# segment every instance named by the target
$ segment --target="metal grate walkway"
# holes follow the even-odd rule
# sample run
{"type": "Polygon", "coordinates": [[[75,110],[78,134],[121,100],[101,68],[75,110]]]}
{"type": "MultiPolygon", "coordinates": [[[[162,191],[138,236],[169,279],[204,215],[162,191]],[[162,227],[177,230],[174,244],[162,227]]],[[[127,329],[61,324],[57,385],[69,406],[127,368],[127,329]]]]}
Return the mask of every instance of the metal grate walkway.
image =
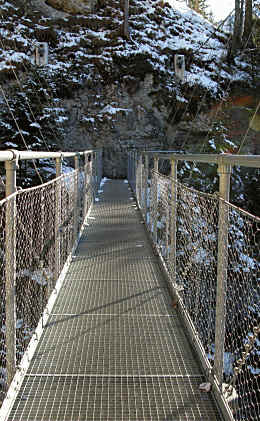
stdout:
{"type": "Polygon", "coordinates": [[[128,185],[122,181],[109,181],[105,183],[100,201],[95,203],[89,221],[69,269],[58,297],[33,359],[8,419],[10,421],[122,421],[210,421],[221,420],[210,394],[199,392],[199,386],[204,380],[174,309],[156,258],[149,243],[139,212],[136,208],[128,185]]]}

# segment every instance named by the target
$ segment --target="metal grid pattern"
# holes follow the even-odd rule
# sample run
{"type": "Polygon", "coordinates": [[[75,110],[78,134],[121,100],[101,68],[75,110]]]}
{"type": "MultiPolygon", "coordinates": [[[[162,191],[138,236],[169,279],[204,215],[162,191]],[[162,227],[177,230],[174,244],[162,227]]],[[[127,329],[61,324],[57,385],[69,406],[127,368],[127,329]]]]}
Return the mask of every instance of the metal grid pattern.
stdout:
{"type": "Polygon", "coordinates": [[[7,421],[32,421],[125,420],[137,420],[212,421],[220,419],[210,395],[199,391],[199,384],[204,380],[193,353],[184,333],[171,299],[167,291],[166,284],[140,222],[140,216],[132,207],[130,214],[136,216],[136,223],[140,228],[142,238],[139,244],[130,235],[134,225],[134,220],[129,224],[127,212],[119,219],[118,205],[123,210],[121,201],[111,199],[110,193],[119,192],[127,209],[131,195],[126,184],[120,181],[108,182],[104,185],[104,198],[95,204],[80,244],[76,252],[50,317],[10,415],[7,421]],[[102,243],[101,232],[96,237],[94,226],[99,230],[99,217],[104,219],[112,217],[111,230],[105,229],[102,243]],[[122,229],[126,238],[122,240],[120,235],[115,235],[122,229]],[[124,223],[129,225],[129,233],[124,228],[124,223]],[[108,196],[107,214],[105,203],[108,196]]]}
{"type": "MultiPolygon", "coordinates": [[[[144,316],[127,314],[114,314],[106,316],[102,314],[80,315],[58,315],[51,318],[40,343],[30,368],[30,373],[37,374],[59,374],[112,375],[161,376],[172,375],[201,376],[201,374],[181,327],[177,316],[160,316],[155,312],[153,316],[148,315],[144,316]]],[[[149,292],[145,299],[149,300],[149,292]]]]}
{"type": "MultiPolygon", "coordinates": [[[[8,388],[7,371],[7,365],[12,366],[12,377],[22,358],[34,332],[40,320],[49,298],[55,287],[56,282],[78,236],[83,220],[93,201],[93,187],[85,186],[86,174],[89,174],[89,162],[86,166],[65,174],[41,186],[19,191],[0,202],[0,226],[1,230],[0,245],[2,256],[0,267],[1,279],[0,283],[1,293],[1,313],[0,318],[1,326],[0,361],[0,392],[4,395],[8,388]],[[91,196],[84,196],[87,190],[91,196]],[[75,202],[77,206],[77,212],[75,212],[75,202]]],[[[92,183],[93,179],[88,175],[88,180],[92,183]]]]}
{"type": "Polygon", "coordinates": [[[209,396],[199,392],[199,385],[200,379],[194,378],[183,378],[129,377],[84,377],[58,376],[56,377],[27,377],[15,406],[9,418],[10,421],[61,421],[116,421],[121,420],[128,421],[189,421],[193,420],[214,421],[220,421],[216,413],[209,396]],[[34,401],[38,402],[37,407],[34,401]]]}
{"type": "Polygon", "coordinates": [[[132,262],[125,259],[109,259],[106,263],[103,258],[96,258],[92,257],[91,263],[80,260],[76,262],[73,262],[69,270],[69,275],[72,280],[90,280],[97,279],[106,281],[113,280],[130,281],[141,279],[145,279],[153,281],[156,281],[161,275],[158,263],[153,263],[147,259],[138,259],[134,258],[132,262]]]}
{"type": "Polygon", "coordinates": [[[108,258],[112,256],[119,258],[127,257],[131,258],[135,257],[151,257],[152,251],[152,246],[143,239],[137,241],[133,239],[123,240],[114,241],[114,235],[112,239],[104,238],[104,240],[100,239],[99,241],[91,241],[91,237],[86,234],[81,241],[77,250],[77,251],[73,257],[74,260],[78,260],[86,258],[95,257],[107,256],[108,258]]]}
{"type": "Polygon", "coordinates": [[[131,314],[151,314],[151,306],[156,315],[164,315],[172,311],[172,304],[167,291],[164,285],[154,281],[133,281],[111,280],[107,281],[101,280],[95,280],[95,282],[87,282],[83,279],[83,281],[67,279],[64,288],[60,293],[59,299],[53,310],[54,313],[58,313],[62,310],[65,314],[88,314],[92,313],[97,314],[120,314],[124,315],[131,314]]]}

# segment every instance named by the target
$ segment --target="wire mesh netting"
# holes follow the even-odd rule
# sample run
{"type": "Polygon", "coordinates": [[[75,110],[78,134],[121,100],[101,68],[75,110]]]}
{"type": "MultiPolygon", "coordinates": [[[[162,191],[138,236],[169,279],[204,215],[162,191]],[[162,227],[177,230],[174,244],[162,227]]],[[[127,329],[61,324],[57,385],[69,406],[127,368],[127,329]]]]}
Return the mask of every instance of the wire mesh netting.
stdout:
{"type": "Polygon", "coordinates": [[[171,178],[152,171],[151,182],[152,187],[150,201],[151,205],[149,209],[151,216],[153,237],[167,267],[174,285],[178,287],[178,290],[186,310],[192,320],[206,353],[209,353],[214,342],[215,332],[216,282],[217,276],[217,237],[218,203],[217,197],[195,191],[179,183],[174,183],[177,196],[176,211],[176,226],[173,227],[171,194],[172,182],[171,178]],[[176,250],[173,242],[174,230],[176,237],[176,250]]]}
{"type": "MultiPolygon", "coordinates": [[[[4,301],[5,293],[5,286],[3,281],[5,268],[4,262],[5,248],[5,231],[6,209],[7,204],[5,200],[0,206],[0,275],[1,279],[0,284],[0,292],[1,296],[0,305],[0,321],[1,325],[0,348],[0,390],[4,391],[6,375],[5,342],[6,338],[5,331],[6,333],[5,326],[5,299],[4,301]]],[[[3,397],[3,392],[0,394],[1,400],[3,397]]]]}
{"type": "Polygon", "coordinates": [[[226,304],[226,316],[222,323],[226,325],[224,343],[225,354],[224,365],[224,379],[228,384],[233,386],[237,401],[235,408],[236,420],[260,420],[260,304],[260,258],[259,254],[260,244],[260,219],[225,202],[229,217],[228,250],[228,262],[226,304]]]}
{"type": "Polygon", "coordinates": [[[87,160],[85,166],[57,178],[43,185],[28,189],[19,191],[0,202],[0,267],[1,279],[0,283],[1,293],[1,333],[0,356],[0,385],[2,397],[8,388],[7,374],[7,367],[10,362],[9,357],[12,353],[9,349],[13,339],[16,353],[14,360],[17,368],[33,335],[51,295],[55,288],[56,282],[68,258],[79,235],[81,227],[93,201],[96,185],[101,179],[100,153],[96,153],[95,161],[97,170],[94,177],[92,174],[92,161],[87,160]],[[12,304],[12,296],[16,297],[12,304]],[[13,315],[9,319],[9,313],[13,315]]]}
{"type": "Polygon", "coordinates": [[[204,350],[208,362],[214,367],[217,340],[223,349],[223,371],[222,382],[235,419],[256,421],[260,421],[260,340],[259,336],[260,330],[260,256],[259,252],[260,240],[260,219],[220,199],[217,194],[208,194],[189,188],[170,177],[165,176],[154,170],[150,171],[150,176],[145,175],[145,169],[142,164],[142,160],[132,153],[130,163],[136,170],[129,173],[136,174],[136,196],[153,241],[167,268],[173,287],[177,288],[179,296],[204,350]],[[226,255],[220,239],[220,208],[225,218],[226,227],[221,235],[225,232],[226,255]],[[225,290],[221,292],[218,283],[219,274],[223,269],[226,280],[225,290]],[[216,313],[218,294],[223,294],[224,307],[221,312],[216,313]],[[222,326],[223,337],[217,339],[216,318],[222,326]],[[219,260],[223,263],[224,267],[218,267],[219,260]]]}

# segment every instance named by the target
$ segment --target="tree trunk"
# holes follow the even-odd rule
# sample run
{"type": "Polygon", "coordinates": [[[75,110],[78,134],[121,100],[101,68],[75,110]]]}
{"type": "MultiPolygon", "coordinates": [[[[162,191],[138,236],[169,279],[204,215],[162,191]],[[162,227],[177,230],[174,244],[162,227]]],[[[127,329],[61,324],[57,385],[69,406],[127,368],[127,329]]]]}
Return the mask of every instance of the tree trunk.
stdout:
{"type": "Polygon", "coordinates": [[[244,29],[243,38],[243,44],[244,48],[249,48],[253,47],[253,42],[252,29],[253,25],[252,6],[252,0],[246,0],[245,17],[244,29]]]}
{"type": "Polygon", "coordinates": [[[231,56],[234,56],[239,48],[241,47],[241,27],[243,22],[241,22],[241,0],[235,0],[235,18],[233,35],[232,42],[231,52],[231,56]]]}
{"type": "Polygon", "coordinates": [[[239,35],[241,41],[242,39],[243,34],[244,20],[244,10],[245,0],[241,0],[240,9],[240,33],[239,35]]]}
{"type": "Polygon", "coordinates": [[[123,24],[122,33],[123,37],[127,38],[128,40],[129,36],[129,20],[128,22],[129,16],[129,0],[120,0],[121,9],[123,10],[124,14],[124,20],[123,24]]]}

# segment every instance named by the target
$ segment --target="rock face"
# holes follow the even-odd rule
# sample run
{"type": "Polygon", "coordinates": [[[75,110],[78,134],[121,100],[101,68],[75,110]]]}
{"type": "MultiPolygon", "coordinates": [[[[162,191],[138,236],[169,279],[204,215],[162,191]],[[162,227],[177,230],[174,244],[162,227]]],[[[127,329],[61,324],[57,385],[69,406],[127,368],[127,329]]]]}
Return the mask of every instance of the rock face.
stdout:
{"type": "MultiPolygon", "coordinates": [[[[92,3],[78,0],[30,0],[30,8],[27,0],[10,0],[0,7],[0,13],[4,16],[1,35],[3,44],[0,77],[4,83],[9,83],[8,93],[11,104],[18,112],[18,121],[30,148],[43,149],[48,144],[51,149],[76,150],[103,146],[105,159],[105,175],[112,177],[125,177],[125,163],[127,150],[133,147],[154,149],[158,148],[192,152],[214,152],[215,142],[219,150],[225,145],[226,133],[219,131],[219,125],[214,123],[210,111],[216,103],[225,101],[228,92],[238,86],[245,87],[253,86],[252,67],[245,57],[238,57],[235,64],[229,65],[224,60],[228,40],[225,34],[216,30],[211,24],[189,11],[182,13],[166,4],[149,1],[149,5],[139,0],[131,0],[129,11],[130,39],[123,38],[122,26],[124,19],[119,0],[99,1],[91,13],[92,3]],[[49,65],[44,67],[32,67],[30,60],[34,45],[39,42],[48,42],[49,54],[49,65]],[[180,82],[176,77],[174,63],[175,54],[185,55],[186,65],[184,82],[180,82]],[[19,73],[24,93],[31,102],[34,118],[14,78],[13,70],[19,73]]],[[[3,106],[0,110],[0,135],[2,149],[9,147],[24,148],[7,108],[3,106]]]]}
{"type": "Polygon", "coordinates": [[[105,175],[111,177],[126,177],[126,167],[127,151],[131,148],[168,148],[167,139],[165,127],[166,117],[163,112],[153,109],[151,97],[149,95],[153,89],[153,76],[149,73],[143,81],[136,86],[135,81],[126,88],[126,82],[112,84],[103,89],[97,89],[90,87],[79,91],[72,100],[63,100],[63,106],[68,111],[69,119],[66,124],[67,128],[64,143],[61,147],[66,148],[69,142],[72,148],[103,147],[105,152],[104,155],[104,167],[105,175]]]}
{"type": "Polygon", "coordinates": [[[75,14],[84,14],[90,12],[93,8],[96,2],[95,0],[46,0],[47,5],[48,5],[58,10],[60,10],[66,13],[75,14]]]}
{"type": "Polygon", "coordinates": [[[65,11],[59,10],[58,10],[52,6],[48,5],[45,1],[39,0],[31,0],[32,5],[36,8],[37,11],[41,12],[42,16],[50,17],[55,18],[63,18],[67,16],[68,15],[65,11]]]}

